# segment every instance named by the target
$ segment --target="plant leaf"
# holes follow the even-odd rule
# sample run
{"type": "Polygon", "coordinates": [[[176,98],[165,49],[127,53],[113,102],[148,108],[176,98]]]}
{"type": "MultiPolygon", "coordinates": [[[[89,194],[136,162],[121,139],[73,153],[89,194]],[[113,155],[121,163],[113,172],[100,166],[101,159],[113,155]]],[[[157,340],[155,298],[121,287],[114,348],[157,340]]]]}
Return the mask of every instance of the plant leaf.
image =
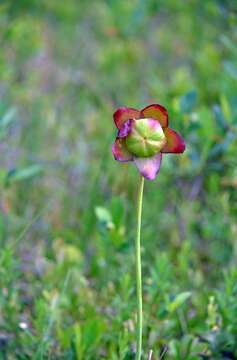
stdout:
{"type": "Polygon", "coordinates": [[[172,313],[178,309],[176,308],[178,308],[191,297],[191,292],[190,292],[186,291],[188,292],[183,292],[177,295],[173,301],[168,305],[168,309],[169,313],[172,313]]]}

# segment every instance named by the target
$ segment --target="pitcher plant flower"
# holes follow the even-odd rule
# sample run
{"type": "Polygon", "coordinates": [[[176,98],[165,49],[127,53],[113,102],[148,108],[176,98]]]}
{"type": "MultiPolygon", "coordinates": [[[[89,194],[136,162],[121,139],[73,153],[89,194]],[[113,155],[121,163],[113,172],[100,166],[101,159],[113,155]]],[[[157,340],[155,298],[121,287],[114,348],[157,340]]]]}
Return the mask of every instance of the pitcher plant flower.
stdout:
{"type": "Polygon", "coordinates": [[[142,284],[141,261],[141,250],[140,246],[142,206],[144,182],[144,178],[151,180],[155,179],[159,171],[163,154],[172,153],[179,154],[184,152],[185,148],[185,143],[182,137],[174,130],[168,127],[168,112],[162,105],[156,104],[152,104],[141,110],[126,107],[122,107],[116,110],[113,116],[115,124],[117,128],[117,136],[112,148],[112,152],[114,156],[115,160],[123,162],[133,161],[141,174],[137,197],[137,224],[135,244],[136,276],[137,308],[137,323],[136,328],[137,332],[136,341],[136,360],[140,360],[142,352],[142,323],[143,319],[142,312],[142,284]]]}
{"type": "Polygon", "coordinates": [[[168,111],[161,105],[157,104],[153,104],[146,107],[140,111],[132,108],[122,107],[116,110],[113,116],[115,124],[118,130],[117,136],[112,148],[112,150],[115,160],[123,162],[134,161],[141,175],[148,180],[154,180],[159,171],[163,154],[170,153],[183,153],[185,149],[185,143],[181,136],[174,130],[168,127],[168,111]]]}

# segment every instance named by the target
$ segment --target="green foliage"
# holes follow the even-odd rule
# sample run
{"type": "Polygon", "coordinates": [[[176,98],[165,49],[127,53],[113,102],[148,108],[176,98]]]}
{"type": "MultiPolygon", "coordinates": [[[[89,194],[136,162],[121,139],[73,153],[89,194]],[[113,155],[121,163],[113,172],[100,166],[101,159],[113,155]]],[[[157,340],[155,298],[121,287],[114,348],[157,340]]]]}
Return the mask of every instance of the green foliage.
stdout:
{"type": "Polygon", "coordinates": [[[235,2],[230,0],[182,1],[169,0],[95,1],[90,2],[73,0],[63,1],[3,0],[0,4],[0,38],[1,42],[0,65],[0,246],[0,359],[68,359],[91,360],[99,359],[126,360],[134,358],[135,320],[134,227],[135,200],[138,182],[136,168],[115,162],[111,154],[111,145],[115,135],[111,114],[119,106],[143,107],[157,101],[168,108],[170,124],[184,136],[188,150],[181,156],[166,155],[163,160],[161,171],[156,181],[145,184],[142,232],[143,287],[144,297],[144,360],[152,348],[154,359],[188,360],[203,359],[233,359],[237,357],[236,248],[237,188],[236,154],[237,142],[237,10],[235,2]]]}

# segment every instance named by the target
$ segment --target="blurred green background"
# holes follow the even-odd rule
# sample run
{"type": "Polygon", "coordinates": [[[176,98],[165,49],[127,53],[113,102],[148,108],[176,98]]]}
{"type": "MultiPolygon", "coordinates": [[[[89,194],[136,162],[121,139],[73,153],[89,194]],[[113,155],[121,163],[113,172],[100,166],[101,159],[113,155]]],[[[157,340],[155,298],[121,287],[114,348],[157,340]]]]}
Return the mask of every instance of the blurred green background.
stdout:
{"type": "Polygon", "coordinates": [[[169,111],[171,125],[186,139],[187,149],[183,156],[164,156],[161,172],[154,182],[146,181],[142,229],[144,310],[144,335],[143,358],[147,360],[149,350],[153,349],[154,359],[237,359],[237,75],[237,3],[233,0],[179,1],[173,0],[89,1],[66,0],[0,0],[0,192],[0,359],[75,359],[80,360],[115,359],[134,359],[135,293],[134,250],[135,202],[139,174],[134,166],[115,162],[110,152],[116,132],[111,115],[119,105],[140,108],[155,102],[163,104],[169,111]]]}

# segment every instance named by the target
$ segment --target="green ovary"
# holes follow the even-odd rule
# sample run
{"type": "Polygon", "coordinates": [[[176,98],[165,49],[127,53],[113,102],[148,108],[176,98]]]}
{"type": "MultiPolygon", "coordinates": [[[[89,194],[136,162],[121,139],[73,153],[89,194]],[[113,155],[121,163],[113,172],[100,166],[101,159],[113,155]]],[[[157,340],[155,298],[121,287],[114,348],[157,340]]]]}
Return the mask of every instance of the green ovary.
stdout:
{"type": "Polygon", "coordinates": [[[164,134],[162,128],[156,120],[150,119],[141,119],[135,121],[134,125],[130,133],[126,139],[126,146],[129,152],[139,157],[150,157],[158,153],[164,146],[166,142],[166,139],[164,134]]]}

